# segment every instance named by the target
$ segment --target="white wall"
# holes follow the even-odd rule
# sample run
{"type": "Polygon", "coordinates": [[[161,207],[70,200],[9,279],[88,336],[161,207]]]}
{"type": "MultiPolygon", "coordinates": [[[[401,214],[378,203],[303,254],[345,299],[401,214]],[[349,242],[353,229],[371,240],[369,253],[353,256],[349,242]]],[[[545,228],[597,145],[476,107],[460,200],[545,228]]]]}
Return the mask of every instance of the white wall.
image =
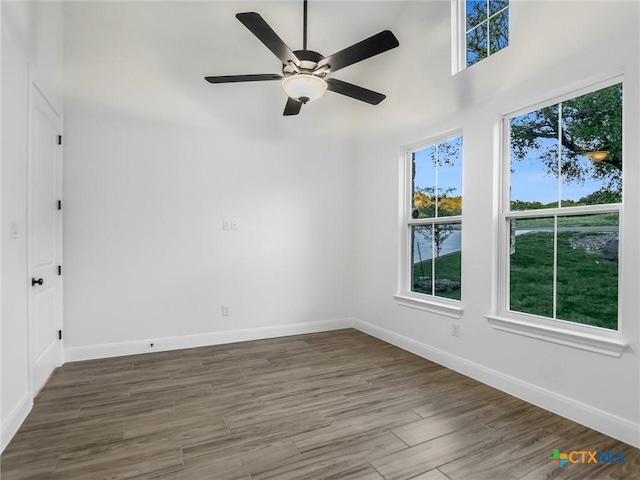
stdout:
{"type": "Polygon", "coordinates": [[[2,251],[2,307],[1,345],[2,367],[1,383],[2,448],[4,448],[28,412],[32,401],[29,384],[27,344],[27,305],[28,273],[26,269],[27,140],[27,123],[30,64],[42,81],[47,83],[52,100],[59,106],[61,102],[62,61],[63,45],[61,4],[57,2],[2,2],[2,173],[2,251]],[[18,239],[9,239],[9,225],[11,221],[18,222],[18,239]]]}
{"type": "Polygon", "coordinates": [[[633,444],[640,445],[638,296],[640,264],[638,254],[639,207],[638,130],[640,125],[638,60],[639,7],[637,2],[516,2],[512,2],[510,46],[476,65],[452,77],[450,54],[450,2],[412,2],[397,23],[401,48],[388,73],[378,72],[389,86],[389,103],[394,107],[366,120],[357,144],[357,198],[355,287],[356,314],[361,328],[547,408],[580,421],[633,444]],[[496,229],[498,178],[498,159],[493,140],[502,115],[621,73],[625,74],[625,220],[622,274],[622,308],[621,329],[630,346],[619,359],[494,330],[484,316],[495,312],[496,286],[496,229]],[[463,304],[460,339],[452,336],[450,319],[396,304],[392,295],[397,292],[399,232],[400,147],[461,127],[464,135],[463,304]]]}
{"type": "MultiPolygon", "coordinates": [[[[165,31],[130,30],[114,17],[143,19],[151,27],[170,21],[193,29],[188,20],[211,15],[209,4],[196,2],[181,8],[176,3],[143,3],[65,4],[65,130],[64,213],[65,347],[67,360],[145,351],[181,347],[323,329],[343,325],[350,312],[353,238],[353,141],[339,131],[350,123],[348,115],[339,115],[325,126],[314,121],[314,106],[308,106],[297,119],[281,116],[286,97],[277,83],[213,86],[202,79],[207,73],[235,73],[213,55],[216,45],[202,45],[187,38],[164,38],[165,31]],[[222,230],[223,219],[238,219],[237,231],[222,230]],[[230,316],[221,316],[221,305],[228,305],[230,316]]],[[[207,27],[201,34],[216,38],[207,27]]],[[[267,50],[260,53],[271,60],[267,50]]]]}

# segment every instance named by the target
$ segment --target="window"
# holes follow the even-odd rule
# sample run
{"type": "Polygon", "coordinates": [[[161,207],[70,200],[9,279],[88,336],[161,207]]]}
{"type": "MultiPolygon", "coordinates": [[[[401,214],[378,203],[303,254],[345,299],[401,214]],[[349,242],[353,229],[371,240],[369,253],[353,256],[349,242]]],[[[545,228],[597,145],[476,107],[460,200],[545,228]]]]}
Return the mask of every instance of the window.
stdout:
{"type": "Polygon", "coordinates": [[[462,136],[449,135],[425,146],[407,151],[405,168],[407,186],[403,201],[405,205],[404,238],[406,246],[404,262],[409,267],[403,269],[405,290],[413,294],[457,300],[461,300],[461,243],[462,199],[462,136]]]}
{"type": "Polygon", "coordinates": [[[533,110],[515,114],[506,118],[505,125],[509,161],[505,162],[502,219],[503,234],[502,307],[506,312],[586,325],[614,331],[618,329],[618,298],[620,221],[623,197],[622,101],[623,87],[618,83],[533,110]]]}
{"type": "MultiPolygon", "coordinates": [[[[460,33],[464,33],[464,41],[461,37],[458,42],[465,47],[460,49],[460,69],[470,66],[507,46],[509,41],[509,0],[467,0],[461,5],[457,5],[459,18],[458,22],[460,33]]],[[[453,0],[458,2],[462,0],[453,0]]]]}

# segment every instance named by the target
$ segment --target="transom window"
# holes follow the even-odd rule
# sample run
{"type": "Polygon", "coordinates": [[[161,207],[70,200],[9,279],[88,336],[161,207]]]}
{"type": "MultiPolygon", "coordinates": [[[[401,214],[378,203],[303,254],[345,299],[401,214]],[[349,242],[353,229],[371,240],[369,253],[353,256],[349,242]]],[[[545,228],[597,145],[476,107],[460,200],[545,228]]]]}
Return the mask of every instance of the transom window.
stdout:
{"type": "Polygon", "coordinates": [[[509,41],[509,0],[467,0],[464,4],[465,46],[465,66],[468,67],[472,65],[507,46],[509,41]]]}
{"type": "Polygon", "coordinates": [[[614,330],[618,330],[618,309],[620,217],[623,199],[622,104],[623,86],[618,83],[532,110],[515,114],[506,118],[505,123],[508,157],[504,170],[504,189],[502,211],[503,241],[503,307],[506,311],[614,330]]]}
{"type": "Polygon", "coordinates": [[[457,300],[461,300],[462,165],[462,136],[453,136],[414,150],[407,152],[407,157],[410,188],[408,188],[406,228],[411,245],[408,271],[410,292],[457,300]]]}

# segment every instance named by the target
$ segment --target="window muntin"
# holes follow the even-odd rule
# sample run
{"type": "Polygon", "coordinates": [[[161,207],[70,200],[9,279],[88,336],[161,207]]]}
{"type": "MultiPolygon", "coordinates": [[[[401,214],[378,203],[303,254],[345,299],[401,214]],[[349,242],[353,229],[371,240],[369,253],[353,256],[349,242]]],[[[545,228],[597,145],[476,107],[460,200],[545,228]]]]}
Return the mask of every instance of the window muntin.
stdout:
{"type": "Polygon", "coordinates": [[[465,37],[466,67],[470,66],[507,46],[509,41],[509,0],[465,0],[465,37]]]}
{"type": "Polygon", "coordinates": [[[507,311],[560,320],[613,330],[618,330],[618,261],[622,191],[622,84],[615,84],[559,103],[513,116],[505,121],[509,146],[509,169],[505,171],[508,188],[503,209],[504,234],[508,236],[503,275],[506,280],[503,303],[507,311]]]}
{"type": "Polygon", "coordinates": [[[411,266],[409,274],[410,292],[457,300],[461,300],[461,226],[462,204],[462,136],[457,136],[430,145],[426,147],[409,152],[411,183],[407,223],[411,245],[409,262],[411,266]]]}

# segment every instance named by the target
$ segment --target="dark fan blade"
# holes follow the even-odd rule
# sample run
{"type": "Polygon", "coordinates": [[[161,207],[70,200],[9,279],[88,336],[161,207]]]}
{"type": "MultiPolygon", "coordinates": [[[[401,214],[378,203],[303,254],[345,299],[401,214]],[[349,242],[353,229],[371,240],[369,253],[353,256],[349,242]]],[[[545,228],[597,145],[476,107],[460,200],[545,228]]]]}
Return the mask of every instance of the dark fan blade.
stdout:
{"type": "Polygon", "coordinates": [[[289,61],[293,62],[296,66],[300,66],[300,61],[296,56],[259,14],[254,12],[248,12],[246,13],[238,13],[236,16],[256,37],[280,59],[283,64],[287,64],[289,61]]]}
{"type": "Polygon", "coordinates": [[[286,116],[295,115],[299,114],[300,111],[303,103],[289,97],[288,98],[283,115],[286,116]]]}
{"type": "Polygon", "coordinates": [[[371,57],[382,53],[399,46],[399,42],[390,30],[386,30],[377,34],[325,58],[318,63],[318,68],[329,64],[328,72],[334,72],[340,69],[371,57]]]}
{"type": "Polygon", "coordinates": [[[333,78],[326,79],[327,85],[327,89],[334,92],[374,105],[378,104],[384,100],[386,96],[377,92],[352,84],[333,78]]]}
{"type": "Polygon", "coordinates": [[[211,83],[223,83],[244,82],[261,81],[274,80],[278,80],[282,78],[282,76],[277,74],[251,74],[249,75],[239,75],[217,76],[213,76],[205,77],[205,80],[211,83]]]}

